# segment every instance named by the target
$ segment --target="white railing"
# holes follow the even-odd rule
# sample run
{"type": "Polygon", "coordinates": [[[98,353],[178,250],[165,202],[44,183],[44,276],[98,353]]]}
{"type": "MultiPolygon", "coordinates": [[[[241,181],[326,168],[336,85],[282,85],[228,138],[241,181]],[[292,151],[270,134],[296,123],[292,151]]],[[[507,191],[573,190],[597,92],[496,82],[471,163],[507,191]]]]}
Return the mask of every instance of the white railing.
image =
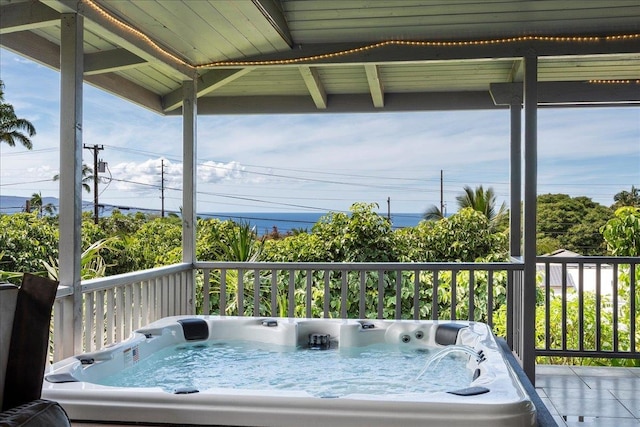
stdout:
{"type": "Polygon", "coordinates": [[[82,326],[80,331],[74,330],[72,289],[63,287],[59,288],[53,312],[52,360],[57,361],[74,353],[74,334],[79,334],[82,338],[82,352],[93,351],[111,343],[118,342],[126,338],[135,330],[162,317],[193,313],[194,286],[192,264],[177,264],[164,267],[90,280],[82,282],[82,326]]]}
{"type": "Polygon", "coordinates": [[[519,262],[487,263],[326,263],[196,262],[198,288],[202,290],[203,300],[198,302],[198,312],[205,314],[232,315],[305,317],[423,319],[456,319],[481,320],[493,325],[496,309],[501,306],[506,314],[506,297],[510,273],[520,273],[524,266],[519,262]]]}
{"type": "Polygon", "coordinates": [[[537,323],[543,325],[544,333],[537,341],[536,355],[555,357],[640,358],[640,315],[636,312],[640,307],[640,257],[557,257],[545,256],[537,258],[538,268],[539,286],[537,323]]]}

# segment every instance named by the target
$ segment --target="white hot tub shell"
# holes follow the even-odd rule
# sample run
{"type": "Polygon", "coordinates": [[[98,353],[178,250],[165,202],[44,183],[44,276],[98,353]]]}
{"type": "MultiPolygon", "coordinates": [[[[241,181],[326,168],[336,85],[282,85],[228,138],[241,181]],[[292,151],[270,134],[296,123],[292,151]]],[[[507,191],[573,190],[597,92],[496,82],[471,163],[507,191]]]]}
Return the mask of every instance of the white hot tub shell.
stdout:
{"type": "Polygon", "coordinates": [[[487,427],[536,425],[535,407],[500,350],[488,326],[479,322],[356,320],[226,317],[209,316],[179,316],[162,319],[134,332],[129,339],[96,352],[79,355],[58,362],[50,367],[43,386],[43,398],[59,401],[72,420],[122,422],[241,426],[427,426],[460,426],[487,427]],[[273,390],[214,388],[203,390],[179,390],[173,394],[156,387],[113,387],[96,384],[100,379],[132,366],[164,348],[186,342],[199,343],[239,340],[287,346],[306,347],[311,334],[327,334],[338,348],[360,347],[382,343],[433,349],[444,348],[449,345],[464,346],[482,354],[481,358],[470,357],[466,367],[471,370],[475,379],[464,390],[383,395],[347,395],[334,398],[320,398],[299,390],[273,390]]]}

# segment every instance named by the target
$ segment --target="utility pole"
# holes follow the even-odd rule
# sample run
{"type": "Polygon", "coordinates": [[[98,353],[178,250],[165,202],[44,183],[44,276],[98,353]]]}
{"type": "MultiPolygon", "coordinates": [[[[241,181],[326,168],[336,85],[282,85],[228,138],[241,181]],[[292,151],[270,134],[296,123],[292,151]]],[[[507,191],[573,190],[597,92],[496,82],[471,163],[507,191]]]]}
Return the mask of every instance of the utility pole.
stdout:
{"type": "Polygon", "coordinates": [[[83,148],[87,149],[93,152],[93,156],[94,162],[93,169],[94,177],[93,175],[94,193],[94,223],[98,224],[99,215],[98,192],[98,155],[99,151],[104,150],[104,145],[95,145],[91,146],[84,143],[83,148]]]}
{"type": "Polygon", "coordinates": [[[391,222],[390,209],[390,197],[388,197],[387,200],[387,217],[389,222],[391,222]]]}
{"type": "Polygon", "coordinates": [[[165,214],[165,207],[164,203],[165,199],[164,194],[164,181],[165,183],[164,174],[164,159],[161,159],[161,217],[164,218],[165,214]]]}
{"type": "Polygon", "coordinates": [[[445,211],[443,193],[443,171],[441,168],[440,175],[440,211],[443,217],[445,216],[445,211]]]}

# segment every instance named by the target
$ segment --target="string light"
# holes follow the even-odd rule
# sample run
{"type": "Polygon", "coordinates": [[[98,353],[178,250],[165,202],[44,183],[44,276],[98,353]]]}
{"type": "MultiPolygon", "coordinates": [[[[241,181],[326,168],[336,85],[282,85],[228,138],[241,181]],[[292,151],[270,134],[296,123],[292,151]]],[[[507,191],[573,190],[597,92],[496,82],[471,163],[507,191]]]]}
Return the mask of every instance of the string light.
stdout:
{"type": "Polygon", "coordinates": [[[148,36],[115,16],[99,5],[93,0],[80,0],[108,21],[131,34],[142,40],[156,51],[178,63],[188,67],[199,69],[226,66],[250,66],[273,65],[286,65],[323,60],[352,55],[390,46],[433,47],[456,47],[510,44],[524,42],[587,43],[622,41],[640,39],[640,34],[628,34],[603,36],[536,36],[532,35],[480,40],[452,41],[423,41],[389,40],[354,48],[327,53],[294,58],[257,61],[219,61],[196,65],[191,64],[160,46],[148,36]]]}
{"type": "Polygon", "coordinates": [[[625,80],[615,79],[603,80],[599,79],[595,79],[593,80],[589,80],[588,83],[597,84],[640,84],[640,79],[635,80],[631,79],[625,80]]]}
{"type": "Polygon", "coordinates": [[[177,56],[169,52],[156,43],[147,35],[122,21],[100,6],[92,0],[81,0],[81,2],[87,5],[96,12],[108,21],[131,34],[142,40],[159,53],[177,62],[182,65],[189,67],[193,67],[193,66],[177,56]]]}

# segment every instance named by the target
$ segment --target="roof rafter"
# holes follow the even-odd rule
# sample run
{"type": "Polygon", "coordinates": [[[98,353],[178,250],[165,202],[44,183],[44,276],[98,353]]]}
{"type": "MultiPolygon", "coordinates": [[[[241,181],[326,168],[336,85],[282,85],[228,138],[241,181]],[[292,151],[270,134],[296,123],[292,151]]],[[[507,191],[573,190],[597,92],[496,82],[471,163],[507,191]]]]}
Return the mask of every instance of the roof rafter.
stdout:
{"type": "Polygon", "coordinates": [[[7,34],[13,32],[24,31],[44,27],[55,25],[60,22],[60,13],[41,3],[33,2],[10,4],[0,7],[0,34],[7,34]]]}
{"type": "Polygon", "coordinates": [[[378,66],[374,64],[365,64],[365,70],[370,91],[374,107],[379,108],[384,108],[384,90],[383,85],[380,78],[378,66]]]}
{"type": "Polygon", "coordinates": [[[325,88],[321,81],[317,68],[306,66],[300,66],[299,69],[308,90],[315,104],[318,109],[327,109],[327,96],[325,88]]]}
{"type": "Polygon", "coordinates": [[[112,50],[97,52],[84,55],[84,75],[90,75],[116,71],[135,67],[146,63],[146,61],[125,49],[112,49],[112,50]]]}
{"type": "MultiPolygon", "coordinates": [[[[254,68],[246,67],[247,68],[235,69],[213,70],[199,76],[197,84],[197,96],[201,97],[251,72],[254,68]]],[[[183,94],[182,87],[177,89],[162,97],[163,110],[166,112],[177,109],[182,105],[183,99],[183,94]]]]}
{"type": "Polygon", "coordinates": [[[156,47],[148,40],[138,34],[130,28],[120,24],[115,20],[109,19],[106,13],[102,13],[90,6],[90,4],[73,0],[40,0],[61,13],[78,13],[90,22],[85,22],[85,28],[90,28],[102,37],[116,45],[118,45],[145,60],[166,68],[171,74],[177,77],[190,79],[195,77],[196,72],[195,68],[158,46],[156,47]]]}

